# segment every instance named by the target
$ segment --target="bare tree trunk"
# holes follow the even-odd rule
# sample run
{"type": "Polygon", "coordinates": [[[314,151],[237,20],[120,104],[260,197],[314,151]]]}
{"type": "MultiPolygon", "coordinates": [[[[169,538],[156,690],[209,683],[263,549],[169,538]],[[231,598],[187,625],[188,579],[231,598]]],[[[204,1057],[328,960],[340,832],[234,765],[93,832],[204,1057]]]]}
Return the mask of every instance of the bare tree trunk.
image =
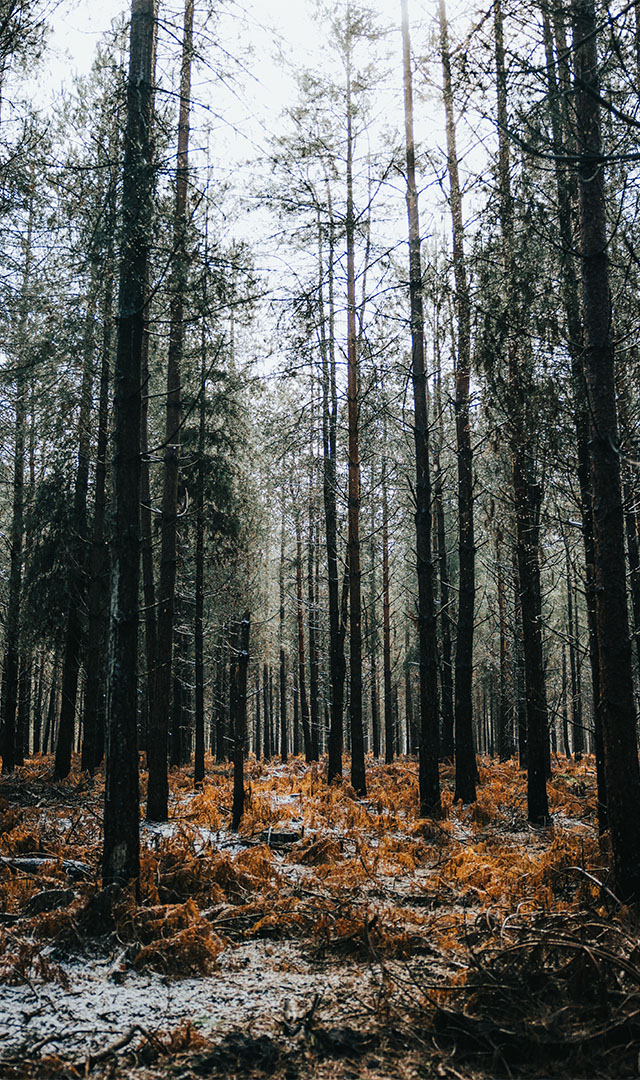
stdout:
{"type": "Polygon", "coordinates": [[[346,222],[347,272],[347,385],[348,417],[348,525],[350,688],[349,709],[351,740],[351,784],[359,795],[366,795],[362,701],[362,639],[360,533],[359,379],[356,326],[355,264],[355,217],[353,193],[353,155],[351,53],[348,49],[347,56],[347,199],[346,222]]]}
{"type": "MultiPolygon", "coordinates": [[[[91,549],[89,555],[88,612],[85,695],[83,720],[82,769],[93,772],[102,759],[104,748],[104,699],[105,679],[104,648],[106,633],[108,601],[108,561],[105,538],[106,484],[108,443],[109,397],[109,383],[113,334],[113,251],[108,249],[104,292],[102,304],[103,330],[98,415],[98,426],[91,549]]],[[[115,230],[115,211],[107,215],[115,230]]]]}
{"type": "Polygon", "coordinates": [[[385,752],[385,764],[391,764],[394,756],[393,720],[392,677],[391,664],[391,627],[390,604],[389,559],[388,503],[386,460],[387,451],[386,440],[386,420],[385,423],[385,434],[383,439],[382,484],[382,503],[383,589],[383,674],[384,696],[385,752]]]}
{"type": "Polygon", "coordinates": [[[415,420],[414,432],[416,469],[415,513],[418,587],[418,620],[420,679],[420,706],[421,726],[419,772],[420,812],[422,816],[440,816],[442,811],[438,768],[439,744],[438,671],[431,542],[431,485],[429,469],[429,440],[424,352],[424,326],[418,197],[416,185],[410,45],[407,0],[402,0],[402,27],[407,181],[407,203],[409,227],[412,368],[415,420]]]}
{"type": "Polygon", "coordinates": [[[233,734],[233,756],[234,774],[232,816],[232,829],[237,832],[243,815],[245,802],[244,767],[246,735],[247,701],[247,678],[249,655],[250,616],[247,611],[243,617],[237,638],[238,651],[232,663],[233,672],[231,682],[231,726],[233,734]]]}
{"type": "Polygon", "coordinates": [[[307,565],[308,626],[309,638],[309,680],[311,743],[313,760],[319,760],[319,736],[320,720],[319,697],[319,664],[317,642],[317,610],[315,590],[315,513],[312,500],[309,509],[309,519],[307,565]]]}
{"type": "Polygon", "coordinates": [[[297,547],[296,568],[298,644],[298,682],[300,701],[300,710],[303,734],[305,758],[307,762],[314,761],[310,725],[310,716],[306,684],[306,669],[303,588],[302,563],[302,544],[299,523],[296,519],[296,543],[297,547]]]}
{"type": "Polygon", "coordinates": [[[441,394],[441,371],[439,342],[436,338],[435,359],[436,365],[434,399],[435,410],[438,423],[438,436],[434,448],[434,480],[433,495],[439,587],[439,613],[441,642],[440,657],[440,673],[442,708],[442,735],[440,751],[442,758],[448,761],[454,759],[454,712],[451,616],[450,612],[451,598],[444,509],[444,488],[441,464],[441,452],[444,441],[444,427],[441,394]]]}
{"type": "Polygon", "coordinates": [[[344,689],[346,669],[344,650],[345,629],[341,617],[339,585],[337,534],[337,428],[338,406],[336,375],[334,292],[335,237],[330,196],[330,186],[327,181],[327,193],[329,201],[329,246],[327,270],[329,313],[326,319],[323,300],[324,284],[322,229],[319,221],[319,254],[318,258],[319,278],[318,292],[320,307],[320,340],[322,364],[322,390],[323,488],[329,612],[329,670],[331,689],[331,716],[328,747],[328,782],[342,775],[344,689]]]}
{"type": "Polygon", "coordinates": [[[123,218],[118,310],[118,335],[115,374],[114,532],[109,663],[109,692],[106,734],[106,771],[103,870],[103,885],[139,878],[139,788],[137,734],[137,660],[140,527],[139,517],[140,457],[141,364],[153,193],[153,173],[150,132],[152,120],[156,16],[155,0],[132,0],[129,73],[127,87],[127,124],[124,149],[123,218]]]}
{"type": "Polygon", "coordinates": [[[567,547],[566,554],[567,621],[569,645],[569,656],[571,699],[571,723],[573,735],[573,748],[576,761],[581,759],[584,747],[584,742],[582,726],[582,716],[578,694],[577,675],[577,618],[574,618],[574,597],[569,552],[567,547]]]}
{"type": "Polygon", "coordinates": [[[74,485],[73,524],[74,533],[71,552],[72,570],[65,636],[62,675],[62,700],[54,772],[55,777],[59,779],[66,777],[70,771],[76,714],[76,705],[82,646],[82,632],[81,613],[86,599],[86,533],[87,529],[86,512],[89,470],[90,424],[93,380],[94,347],[93,330],[96,306],[95,295],[89,299],[87,315],[85,349],[78,424],[78,459],[74,485]]]}
{"type": "Polygon", "coordinates": [[[550,820],[546,787],[548,747],[548,718],[543,654],[539,546],[539,518],[542,495],[541,485],[535,480],[531,444],[530,418],[527,407],[530,360],[523,354],[528,345],[520,343],[521,334],[517,324],[521,305],[516,292],[513,205],[510,172],[510,152],[507,137],[507,89],[501,0],[496,0],[494,8],[495,60],[496,65],[499,148],[498,172],[504,265],[511,317],[515,323],[509,334],[508,357],[511,398],[509,419],[512,461],[512,479],[516,526],[517,574],[522,626],[527,715],[527,784],[528,818],[533,824],[545,824],[550,820]]]}
{"type": "Polygon", "coordinates": [[[640,901],[640,779],[627,607],[623,509],[622,504],[614,364],[600,120],[600,90],[597,51],[597,26],[593,0],[575,0],[573,35],[575,58],[576,110],[578,136],[581,253],[585,341],[584,364],[591,423],[590,443],[594,526],[597,634],[600,663],[600,685],[608,818],[612,844],[615,891],[623,901],[640,901]]]}
{"type": "MultiPolygon", "coordinates": [[[[376,550],[375,540],[376,530],[376,500],[371,498],[370,555],[368,616],[368,633],[370,657],[371,703],[372,743],[373,756],[377,760],[380,756],[380,716],[377,657],[379,637],[377,619],[377,597],[376,550]]],[[[375,471],[372,462],[372,491],[374,487],[375,471]]]]}
{"type": "Polygon", "coordinates": [[[201,347],[201,367],[198,454],[196,492],[196,539],[195,562],[195,619],[194,623],[195,671],[195,736],[194,781],[197,785],[203,782],[205,774],[205,722],[204,699],[204,515],[205,511],[204,496],[206,380],[204,326],[201,347]]]}
{"type": "Polygon", "coordinates": [[[546,0],[542,6],[548,88],[552,132],[556,154],[554,166],[558,204],[558,225],[560,236],[560,266],[563,301],[566,314],[570,356],[583,540],[585,556],[585,583],[594,720],[595,747],[598,788],[598,813],[600,833],[606,828],[606,788],[600,698],[600,678],[596,620],[594,531],[589,449],[589,417],[583,370],[584,329],[580,307],[580,288],[575,266],[575,252],[579,245],[574,224],[578,208],[577,176],[560,160],[568,152],[576,153],[570,102],[571,86],[563,5],[549,6],[546,0]],[[554,43],[557,57],[557,78],[554,54],[554,43]]]}
{"type": "MultiPolygon", "coordinates": [[[[16,763],[19,651],[20,646],[24,526],[24,471],[28,381],[24,366],[18,358],[16,365],[15,416],[13,458],[13,484],[10,535],[10,562],[8,596],[6,610],[1,694],[2,748],[2,773],[11,773],[16,763]]],[[[19,335],[20,347],[25,344],[27,325],[27,301],[33,256],[32,246],[35,182],[32,177],[29,198],[29,205],[25,251],[25,261],[22,284],[22,308],[19,335]]]]}
{"type": "Polygon", "coordinates": [[[464,250],[464,233],[461,192],[459,178],[451,69],[445,0],[439,0],[440,39],[447,138],[447,154],[453,234],[453,265],[455,282],[458,335],[455,370],[455,405],[458,479],[459,563],[458,615],[455,663],[455,745],[456,767],[454,799],[467,803],[475,801],[477,769],[473,739],[472,702],[472,681],[475,591],[475,552],[473,506],[473,460],[470,427],[469,392],[471,352],[471,307],[464,250]]]}
{"type": "Polygon", "coordinates": [[[184,305],[187,276],[187,218],[189,127],[194,0],[185,0],[182,60],[181,66],[175,211],[174,216],[174,248],[170,286],[170,320],[167,374],[167,399],[161,529],[161,542],[155,702],[155,714],[152,718],[148,752],[149,777],[148,782],[147,816],[150,820],[163,821],[168,818],[168,787],[167,756],[168,724],[171,690],[177,560],[177,518],[181,415],[181,375],[184,335],[184,305]]]}

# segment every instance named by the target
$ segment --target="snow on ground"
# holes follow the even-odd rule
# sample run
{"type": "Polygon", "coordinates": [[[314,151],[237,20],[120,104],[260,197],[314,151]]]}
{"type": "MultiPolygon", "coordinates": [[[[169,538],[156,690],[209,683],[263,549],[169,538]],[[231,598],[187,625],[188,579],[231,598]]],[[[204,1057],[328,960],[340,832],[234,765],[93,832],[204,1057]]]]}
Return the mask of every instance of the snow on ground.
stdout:
{"type": "Polygon", "coordinates": [[[310,964],[299,948],[289,943],[258,942],[243,943],[226,949],[219,957],[217,971],[209,977],[170,979],[159,974],[120,970],[119,961],[77,961],[59,963],[68,980],[67,988],[58,982],[1,987],[0,1057],[26,1044],[43,1052],[88,1055],[106,1047],[136,1023],[149,1031],[170,1030],[188,1019],[206,1035],[223,1035],[239,1027],[255,1035],[279,1028],[281,1020],[304,1014],[311,1006],[316,993],[320,995],[320,1009],[329,1008],[334,1019],[341,1010],[340,1001],[345,999],[353,1003],[354,993],[364,994],[376,984],[374,972],[341,959],[339,965],[310,964]]]}

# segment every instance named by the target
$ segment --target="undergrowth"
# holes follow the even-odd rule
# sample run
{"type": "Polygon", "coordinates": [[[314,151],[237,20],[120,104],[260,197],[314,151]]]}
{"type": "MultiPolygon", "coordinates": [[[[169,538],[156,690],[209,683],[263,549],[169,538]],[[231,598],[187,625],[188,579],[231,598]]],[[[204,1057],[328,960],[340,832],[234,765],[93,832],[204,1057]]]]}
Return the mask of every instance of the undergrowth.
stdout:
{"type": "MultiPolygon", "coordinates": [[[[557,763],[548,789],[555,824],[547,830],[527,825],[525,778],[515,763],[480,762],[478,801],[470,807],[452,805],[453,768],[443,767],[443,819],[435,821],[419,819],[417,766],[413,761],[368,765],[368,797],[360,800],[347,782],[327,788],[323,765],[250,763],[247,768],[248,805],[238,836],[230,833],[231,766],[208,761],[206,782],[195,792],[189,769],[171,772],[171,821],[161,829],[143,826],[140,891],[106,895],[99,890],[103,779],[89,779],[74,769],[66,782],[53,784],[49,759],[37,758],[1,784],[0,809],[0,981],[11,983],[67,979],[59,956],[120,943],[122,970],[154,970],[173,977],[211,974],[223,951],[256,939],[298,940],[311,960],[351,958],[381,965],[431,956],[443,985],[422,1002],[441,1031],[461,1025],[472,1042],[474,1026],[484,1023],[474,987],[479,977],[502,979],[516,992],[523,970],[507,963],[500,950],[513,945],[514,926],[532,928],[537,920],[582,921],[621,925],[629,915],[615,910],[607,887],[607,850],[596,834],[594,760],[557,763]]],[[[579,972],[579,965],[561,967],[548,937],[542,957],[557,984],[579,972]]],[[[517,956],[536,958],[532,938],[517,956]]]]}

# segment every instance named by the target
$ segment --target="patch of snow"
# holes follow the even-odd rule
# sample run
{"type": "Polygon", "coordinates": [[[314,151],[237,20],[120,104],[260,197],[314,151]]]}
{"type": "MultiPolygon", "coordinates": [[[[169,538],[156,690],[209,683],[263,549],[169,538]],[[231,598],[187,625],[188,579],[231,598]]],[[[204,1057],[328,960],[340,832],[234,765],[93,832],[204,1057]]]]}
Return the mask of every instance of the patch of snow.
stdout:
{"type": "Polygon", "coordinates": [[[206,1034],[221,1034],[250,1025],[271,1026],[278,1023],[294,999],[301,1013],[308,1009],[316,992],[335,1011],[343,995],[345,980],[361,990],[369,975],[359,967],[342,963],[339,968],[314,970],[292,944],[259,941],[228,948],[218,957],[218,971],[209,976],[173,980],[156,973],[118,972],[115,982],[113,962],[77,961],[59,963],[69,980],[68,989],[59,984],[31,981],[30,985],[0,986],[2,1021],[0,1028],[0,1057],[24,1046],[35,1046],[43,1040],[42,1053],[87,1054],[101,1050],[135,1023],[151,1031],[168,1030],[189,1019],[206,1034]]]}

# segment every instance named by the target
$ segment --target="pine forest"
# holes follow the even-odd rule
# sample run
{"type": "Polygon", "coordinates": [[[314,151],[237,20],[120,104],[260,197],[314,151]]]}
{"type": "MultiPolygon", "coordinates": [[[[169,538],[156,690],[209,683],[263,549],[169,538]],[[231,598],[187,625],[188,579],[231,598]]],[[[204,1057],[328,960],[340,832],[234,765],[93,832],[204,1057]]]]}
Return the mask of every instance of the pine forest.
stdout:
{"type": "Polygon", "coordinates": [[[638,1077],[640,1008],[640,0],[233,0],[0,0],[0,1078],[367,1080],[638,1077]]]}

